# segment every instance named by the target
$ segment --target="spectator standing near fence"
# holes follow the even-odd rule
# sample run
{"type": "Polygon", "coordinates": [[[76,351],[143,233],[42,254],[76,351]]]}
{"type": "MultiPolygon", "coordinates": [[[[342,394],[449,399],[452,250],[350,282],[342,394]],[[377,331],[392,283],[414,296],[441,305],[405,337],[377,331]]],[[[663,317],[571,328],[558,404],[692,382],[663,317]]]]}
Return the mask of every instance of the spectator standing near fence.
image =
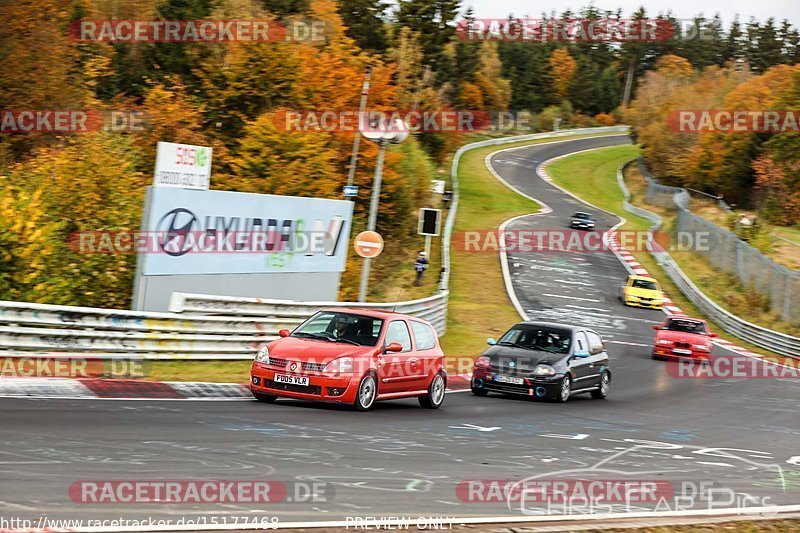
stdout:
{"type": "Polygon", "coordinates": [[[415,261],[415,268],[417,275],[414,286],[422,286],[423,273],[427,270],[429,262],[425,251],[420,251],[415,261]]]}

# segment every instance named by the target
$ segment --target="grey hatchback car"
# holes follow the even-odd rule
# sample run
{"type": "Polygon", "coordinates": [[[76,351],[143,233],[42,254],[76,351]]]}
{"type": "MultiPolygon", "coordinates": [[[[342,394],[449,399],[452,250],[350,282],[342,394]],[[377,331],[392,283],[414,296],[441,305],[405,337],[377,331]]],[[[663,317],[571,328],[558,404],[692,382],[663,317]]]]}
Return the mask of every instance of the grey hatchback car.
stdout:
{"type": "Polygon", "coordinates": [[[487,339],[490,348],[477,358],[474,365],[471,386],[473,394],[480,396],[495,392],[566,402],[573,394],[590,393],[595,399],[605,399],[609,393],[611,377],[610,358],[602,338],[595,331],[580,326],[543,322],[526,321],[516,324],[498,340],[487,339]]]}

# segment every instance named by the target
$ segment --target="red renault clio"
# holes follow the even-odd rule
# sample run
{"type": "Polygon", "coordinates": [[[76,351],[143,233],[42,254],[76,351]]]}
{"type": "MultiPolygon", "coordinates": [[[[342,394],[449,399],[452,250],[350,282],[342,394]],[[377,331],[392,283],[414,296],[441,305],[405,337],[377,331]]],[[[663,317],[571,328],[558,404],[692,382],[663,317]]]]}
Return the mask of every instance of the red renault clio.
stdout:
{"type": "Polygon", "coordinates": [[[447,379],[443,354],[435,331],[429,322],[416,317],[385,311],[334,308],[320,311],[305,321],[293,331],[281,330],[279,339],[261,348],[251,366],[250,388],[254,397],[261,402],[273,402],[279,397],[349,404],[361,411],[369,410],[377,400],[417,397],[422,408],[438,409],[443,403],[447,379]]]}

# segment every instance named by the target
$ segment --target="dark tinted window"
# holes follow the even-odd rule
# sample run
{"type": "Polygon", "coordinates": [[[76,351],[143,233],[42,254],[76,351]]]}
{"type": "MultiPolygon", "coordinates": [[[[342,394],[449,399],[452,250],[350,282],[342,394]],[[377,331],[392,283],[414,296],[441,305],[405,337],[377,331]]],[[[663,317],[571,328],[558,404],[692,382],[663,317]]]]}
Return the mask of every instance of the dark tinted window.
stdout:
{"type": "Polygon", "coordinates": [[[566,330],[522,324],[514,327],[501,337],[497,344],[504,345],[502,344],[516,345],[519,347],[541,351],[565,354],[569,353],[571,342],[571,332],[566,330]]]}
{"type": "Polygon", "coordinates": [[[650,290],[657,290],[656,282],[645,280],[634,280],[632,285],[634,288],[638,288],[650,290]]]}
{"type": "Polygon", "coordinates": [[[690,333],[706,334],[706,330],[705,325],[701,322],[678,319],[670,319],[666,325],[666,330],[690,333]]]}
{"type": "Polygon", "coordinates": [[[383,320],[375,318],[346,313],[322,312],[318,313],[299,326],[292,334],[292,336],[311,338],[315,338],[319,340],[334,340],[340,338],[359,343],[360,345],[376,346],[383,320]]]}

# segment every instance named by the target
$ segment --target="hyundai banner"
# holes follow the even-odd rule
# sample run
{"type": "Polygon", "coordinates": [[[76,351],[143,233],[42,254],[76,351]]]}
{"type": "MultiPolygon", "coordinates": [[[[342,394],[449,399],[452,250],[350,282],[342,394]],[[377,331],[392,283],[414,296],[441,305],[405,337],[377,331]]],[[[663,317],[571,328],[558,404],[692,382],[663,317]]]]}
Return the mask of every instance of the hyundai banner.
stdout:
{"type": "Polygon", "coordinates": [[[149,192],[150,199],[143,230],[137,237],[143,275],[198,274],[343,272],[345,267],[353,207],[353,202],[340,200],[158,187],[150,187],[149,192]]]}

